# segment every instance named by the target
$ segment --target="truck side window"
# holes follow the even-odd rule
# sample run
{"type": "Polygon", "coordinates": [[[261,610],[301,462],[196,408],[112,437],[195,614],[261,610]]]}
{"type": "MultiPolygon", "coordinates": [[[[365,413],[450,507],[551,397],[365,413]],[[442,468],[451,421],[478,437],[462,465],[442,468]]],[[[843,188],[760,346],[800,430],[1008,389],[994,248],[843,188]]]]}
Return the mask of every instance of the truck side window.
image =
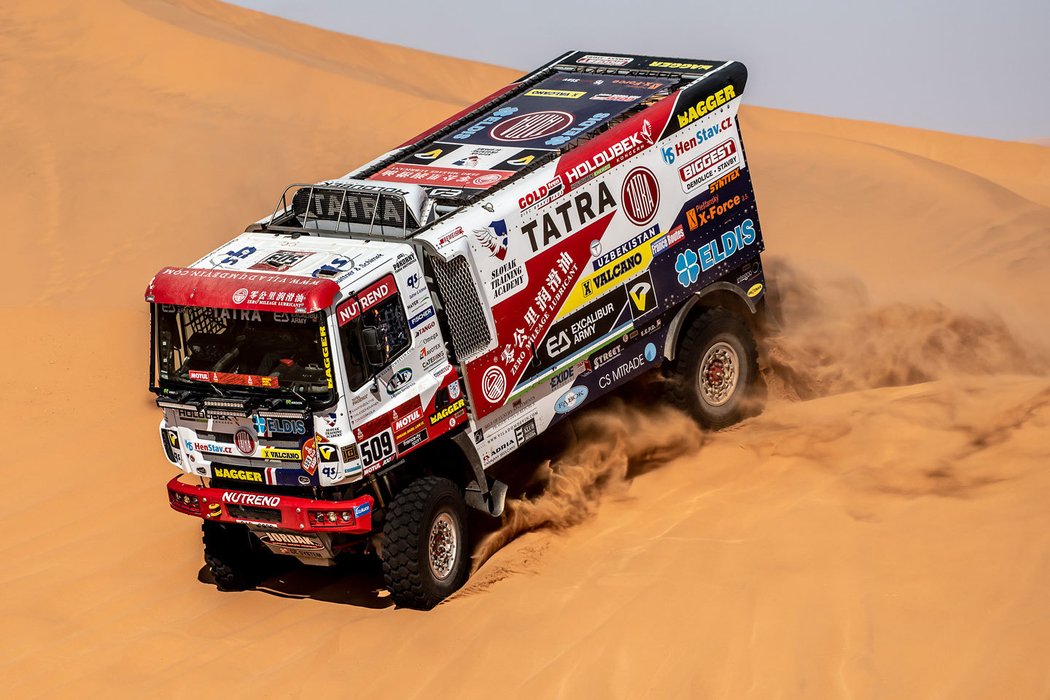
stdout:
{"type": "Polygon", "coordinates": [[[407,318],[398,293],[363,313],[341,329],[341,343],[347,370],[347,380],[351,389],[356,390],[362,386],[381,368],[368,366],[362,338],[362,328],[374,328],[377,332],[386,364],[395,359],[410,345],[411,334],[407,318]]]}

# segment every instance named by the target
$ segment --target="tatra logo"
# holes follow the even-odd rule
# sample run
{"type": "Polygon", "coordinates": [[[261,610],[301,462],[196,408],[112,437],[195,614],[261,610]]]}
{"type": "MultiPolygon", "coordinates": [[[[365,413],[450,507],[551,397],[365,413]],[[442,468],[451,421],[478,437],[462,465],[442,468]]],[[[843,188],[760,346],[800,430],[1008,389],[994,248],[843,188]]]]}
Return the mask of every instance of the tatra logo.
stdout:
{"type": "Polygon", "coordinates": [[[603,180],[598,184],[596,204],[591,192],[583,191],[553,208],[553,213],[544,213],[540,219],[534,219],[521,225],[521,230],[528,236],[531,248],[534,253],[547,246],[564,235],[600,216],[608,209],[616,208],[617,204],[603,180]],[[542,242],[538,242],[536,229],[542,223],[542,242]]]}
{"type": "Polygon", "coordinates": [[[461,398],[440,411],[430,416],[429,420],[431,425],[434,425],[447,418],[465,407],[465,400],[461,398]]]}

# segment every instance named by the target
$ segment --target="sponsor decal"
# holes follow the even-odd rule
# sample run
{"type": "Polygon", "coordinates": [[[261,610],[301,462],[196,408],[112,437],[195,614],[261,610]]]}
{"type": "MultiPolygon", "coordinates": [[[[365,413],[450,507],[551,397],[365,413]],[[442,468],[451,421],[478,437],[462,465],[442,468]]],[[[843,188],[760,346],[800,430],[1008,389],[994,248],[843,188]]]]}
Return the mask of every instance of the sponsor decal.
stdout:
{"type": "Polygon", "coordinates": [[[616,358],[623,352],[623,345],[616,345],[592,357],[591,364],[594,369],[596,369],[608,363],[616,358]]]}
{"type": "Polygon", "coordinates": [[[694,284],[699,277],[700,271],[697,254],[692,249],[687,249],[677,256],[675,263],[675,270],[677,274],[677,279],[680,285],[684,287],[688,287],[694,284]]]}
{"type": "MultiPolygon", "coordinates": [[[[590,275],[582,278],[573,290],[567,302],[563,307],[563,312],[574,310],[591,299],[614,287],[617,283],[624,282],[646,271],[651,263],[653,255],[652,245],[643,243],[632,249],[625,252],[590,275]]],[[[644,232],[641,237],[645,237],[644,232]]]]}
{"type": "Polygon", "coordinates": [[[355,506],[354,512],[355,518],[359,518],[369,514],[371,511],[371,504],[367,502],[355,506]]]}
{"type": "Polygon", "coordinates": [[[408,429],[413,427],[417,424],[422,421],[423,415],[422,408],[417,405],[409,413],[399,416],[397,411],[392,412],[392,428],[399,438],[408,433],[408,429]]]}
{"type": "Polygon", "coordinates": [[[575,60],[577,64],[621,67],[629,65],[633,59],[629,57],[620,57],[597,55],[593,55],[587,54],[575,60]]]}
{"type": "Polygon", "coordinates": [[[535,418],[531,418],[520,425],[515,426],[514,431],[515,446],[519,446],[538,435],[535,418]]]}
{"type": "Polygon", "coordinates": [[[388,166],[372,177],[394,182],[402,182],[420,185],[437,185],[442,186],[455,185],[478,189],[485,189],[513,175],[512,171],[502,171],[475,169],[464,167],[443,167],[405,163],[396,163],[388,166]]]}
{"type": "Polygon", "coordinates": [[[713,193],[739,178],[741,173],[741,172],[739,167],[724,175],[709,185],[709,192],[713,193]]]}
{"type": "Polygon", "coordinates": [[[712,222],[715,218],[726,214],[746,200],[747,196],[737,195],[720,203],[718,195],[687,211],[687,216],[691,211],[690,229],[693,230],[712,222]]]}
{"type": "Polygon", "coordinates": [[[263,447],[261,451],[261,457],[265,459],[269,459],[281,461],[290,461],[301,462],[303,457],[301,449],[292,449],[268,447],[263,447]]]}
{"type": "Polygon", "coordinates": [[[638,167],[631,171],[624,180],[621,192],[622,209],[633,224],[640,226],[647,225],[655,215],[659,205],[660,197],[659,185],[655,176],[648,168],[638,167]]]}
{"type": "Polygon", "coordinates": [[[433,414],[429,418],[430,425],[435,425],[456,413],[465,408],[465,400],[461,398],[443,409],[433,414]]]}
{"type": "Polygon", "coordinates": [[[279,381],[277,377],[194,370],[189,370],[188,379],[216,384],[223,384],[241,386],[256,386],[266,388],[275,388],[279,386],[279,381]]]}
{"type": "Polygon", "coordinates": [[[508,237],[507,226],[504,219],[491,221],[485,229],[474,229],[474,233],[475,237],[484,249],[492,256],[501,261],[505,259],[508,247],[508,237]]]}
{"type": "Polygon", "coordinates": [[[600,101],[627,102],[633,102],[639,99],[641,96],[632,94],[620,93],[600,93],[590,97],[589,100],[600,101]]]}
{"type": "Polygon", "coordinates": [[[645,347],[643,353],[644,357],[647,362],[651,362],[655,361],[657,354],[657,349],[655,343],[648,343],[645,347]]]}
{"type": "Polygon", "coordinates": [[[693,149],[713,138],[724,131],[731,129],[733,122],[733,116],[728,116],[717,124],[706,127],[700,127],[693,136],[677,142],[673,145],[662,148],[663,160],[669,164],[673,164],[677,158],[684,155],[693,149]]]}
{"type": "Polygon", "coordinates": [[[280,250],[269,255],[262,260],[248,268],[252,270],[263,270],[271,272],[284,272],[314,254],[312,252],[280,250]]]}
{"type": "Polygon", "coordinates": [[[533,206],[549,203],[562,189],[562,182],[560,178],[556,178],[518,199],[519,209],[524,210],[533,206]]]}
{"type": "Polygon", "coordinates": [[[260,506],[274,508],[279,507],[281,500],[279,496],[268,495],[239,492],[223,492],[221,499],[224,503],[239,505],[254,506],[260,506]]]}
{"type": "Polygon", "coordinates": [[[570,166],[560,174],[568,190],[578,187],[588,180],[625,161],[654,144],[652,125],[648,119],[643,119],[639,127],[633,132],[590,155],[583,161],[570,166]]]}
{"type": "MultiPolygon", "coordinates": [[[[628,378],[636,372],[647,366],[646,354],[643,353],[632,358],[599,377],[598,382],[599,389],[607,389],[615,385],[628,378]]],[[[653,345],[653,355],[655,359],[655,346],[651,343],[648,345],[653,345]]]]}
{"type": "Polygon", "coordinates": [[[360,442],[360,448],[362,464],[366,475],[379,469],[386,460],[395,454],[395,446],[392,431],[388,428],[382,432],[360,442]]]}
{"type": "Polygon", "coordinates": [[[378,281],[366,288],[361,292],[355,295],[338,307],[337,314],[338,325],[342,326],[352,321],[364,312],[396,294],[397,290],[396,282],[393,275],[388,274],[378,281]]]}
{"type": "Polygon", "coordinates": [[[303,444],[301,451],[301,469],[311,476],[315,475],[319,464],[319,455],[316,446],[315,437],[312,437],[303,444]]]}
{"type": "Polygon", "coordinates": [[[737,96],[733,85],[728,85],[710,95],[706,96],[676,115],[679,128],[683,128],[733,99],[737,96]]]}
{"type": "Polygon", "coordinates": [[[413,374],[411,367],[405,367],[394,373],[391,378],[386,384],[386,389],[389,395],[394,395],[408,386],[411,381],[413,374]]]}
{"type": "Polygon", "coordinates": [[[586,400],[588,393],[587,387],[582,386],[572,388],[560,397],[555,404],[555,411],[559,414],[565,414],[570,412],[580,405],[586,400]]]}
{"type": "MultiPolygon", "coordinates": [[[[439,246],[443,246],[460,237],[464,234],[464,230],[461,226],[457,226],[456,228],[439,238],[437,245],[439,246]]],[[[435,190],[430,191],[431,196],[436,198],[435,190]]]]}
{"type": "Polygon", "coordinates": [[[482,379],[482,392],[485,398],[491,403],[497,403],[505,396],[507,389],[507,380],[506,373],[498,366],[492,365],[484,373],[482,379]]]}
{"type": "Polygon", "coordinates": [[[338,461],[338,455],[336,446],[329,443],[322,443],[316,445],[320,459],[322,463],[332,463],[338,461]]]}
{"type": "Polygon", "coordinates": [[[396,272],[400,271],[412,264],[416,259],[414,254],[400,253],[394,264],[393,269],[396,272]]]}
{"type": "Polygon", "coordinates": [[[647,271],[640,280],[629,287],[628,294],[630,300],[634,317],[637,318],[643,315],[647,312],[655,308],[655,294],[651,274],[647,271]]]}
{"type": "Polygon", "coordinates": [[[544,341],[536,350],[536,356],[539,361],[539,369],[545,368],[612,332],[618,321],[624,318],[630,322],[630,316],[622,313],[627,301],[627,294],[621,285],[607,295],[591,303],[552,325],[544,341]]]}
{"type": "Polygon", "coordinates": [[[306,433],[306,425],[304,421],[300,419],[272,418],[265,418],[257,415],[252,417],[252,421],[257,435],[261,437],[269,437],[276,434],[283,434],[302,435],[306,433]]]}
{"type": "Polygon", "coordinates": [[[328,330],[325,324],[323,323],[319,325],[319,338],[323,364],[326,378],[327,388],[332,389],[334,385],[333,380],[330,346],[328,340],[328,330]]]}
{"type": "Polygon", "coordinates": [[[341,458],[344,463],[351,463],[357,461],[358,457],[357,444],[351,444],[341,447],[341,458]]]}
{"type": "Polygon", "coordinates": [[[249,296],[249,292],[247,288],[242,287],[238,289],[233,293],[231,298],[234,303],[239,304],[243,303],[249,296]]]}
{"type": "Polygon", "coordinates": [[[748,289],[747,294],[748,298],[753,298],[761,294],[764,288],[762,283],[756,283],[748,289]]]}
{"type": "Polygon", "coordinates": [[[522,223],[521,230],[528,237],[533,254],[548,247],[552,242],[602,216],[602,214],[617,207],[617,203],[604,182],[599,182],[596,192],[582,191],[553,208],[551,212],[544,213],[541,217],[522,223]]]}
{"type": "Polygon", "coordinates": [[[489,134],[493,139],[503,142],[522,142],[542,138],[556,134],[569,127],[574,121],[573,115],[565,111],[545,110],[518,115],[502,121],[491,128],[489,134]]]}
{"type": "Polygon", "coordinates": [[[476,122],[462,131],[459,132],[450,138],[462,141],[470,139],[476,134],[483,131],[490,126],[496,124],[505,118],[515,114],[519,111],[517,107],[503,107],[492,112],[492,114],[476,122]]]}
{"type": "Polygon", "coordinates": [[[663,61],[651,61],[648,67],[656,68],[685,70],[708,71],[714,66],[707,64],[703,64],[663,61]]]}
{"type": "Polygon", "coordinates": [[[737,167],[739,163],[739,152],[735,141],[731,138],[716,146],[680,168],[679,175],[684,192],[689,192],[705,184],[728,169],[737,167]]]}
{"type": "Polygon", "coordinates": [[[575,374],[575,367],[570,367],[553,376],[549,381],[549,385],[553,389],[574,378],[575,374]]]}
{"type": "Polygon", "coordinates": [[[732,230],[724,232],[721,236],[700,247],[697,252],[701,269],[705,271],[729,258],[749,245],[757,239],[757,234],[754,227],[754,223],[750,218],[745,220],[732,230]]]}
{"type": "Polygon", "coordinates": [[[397,443],[397,450],[398,454],[402,454],[424,443],[429,437],[427,430],[425,428],[420,431],[415,433],[406,439],[397,443]]]}
{"type": "Polygon", "coordinates": [[[234,436],[234,443],[238,450],[245,455],[250,455],[254,453],[255,449],[255,440],[247,429],[242,428],[237,430],[234,436]]]}
{"type": "MultiPolygon", "coordinates": [[[[409,322],[410,328],[415,329],[429,319],[434,316],[435,311],[433,306],[430,306],[425,309],[408,320],[409,322]]],[[[421,334],[424,331],[420,331],[421,334]]]]}
{"type": "Polygon", "coordinates": [[[230,467],[217,465],[212,467],[213,477],[242,481],[258,483],[266,483],[261,470],[245,467],[230,467]]]}
{"type": "Polygon", "coordinates": [[[448,385],[448,393],[451,400],[455,400],[459,398],[461,394],[461,388],[460,384],[458,380],[457,380],[448,385]]]}
{"type": "Polygon", "coordinates": [[[536,88],[523,93],[527,96],[542,97],[569,99],[578,99],[588,94],[583,91],[575,91],[536,88]]]}
{"type": "Polygon", "coordinates": [[[490,283],[494,299],[498,300],[508,295],[513,291],[523,286],[526,282],[526,276],[524,268],[515,260],[511,260],[490,271],[491,278],[490,283]]]}
{"type": "Polygon", "coordinates": [[[309,550],[324,550],[323,544],[316,538],[303,535],[281,532],[264,532],[257,535],[264,543],[282,547],[283,548],[298,550],[302,549],[309,550]]]}
{"type": "Polygon", "coordinates": [[[187,440],[185,444],[188,451],[196,451],[201,453],[220,454],[233,454],[233,448],[227,445],[222,445],[197,441],[191,441],[187,440]]]}

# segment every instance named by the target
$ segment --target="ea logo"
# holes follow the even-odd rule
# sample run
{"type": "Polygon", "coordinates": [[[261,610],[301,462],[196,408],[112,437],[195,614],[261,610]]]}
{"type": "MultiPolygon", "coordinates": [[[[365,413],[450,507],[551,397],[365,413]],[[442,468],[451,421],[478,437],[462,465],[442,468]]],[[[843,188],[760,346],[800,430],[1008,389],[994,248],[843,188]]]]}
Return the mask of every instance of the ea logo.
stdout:
{"type": "Polygon", "coordinates": [[[239,304],[243,303],[247,298],[249,293],[247,289],[242,287],[235,291],[232,296],[233,303],[239,304]]]}
{"type": "Polygon", "coordinates": [[[501,400],[505,394],[507,387],[507,380],[505,372],[499,366],[490,366],[484,373],[482,379],[482,392],[485,398],[491,403],[495,403],[501,400]]]}

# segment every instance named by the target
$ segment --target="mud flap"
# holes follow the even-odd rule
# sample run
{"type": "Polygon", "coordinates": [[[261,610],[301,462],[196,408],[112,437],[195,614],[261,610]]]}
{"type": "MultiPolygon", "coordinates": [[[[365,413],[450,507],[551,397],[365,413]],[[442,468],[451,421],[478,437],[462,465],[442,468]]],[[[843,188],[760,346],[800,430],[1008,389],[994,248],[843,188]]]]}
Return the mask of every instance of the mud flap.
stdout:
{"type": "Polygon", "coordinates": [[[496,518],[503,514],[508,486],[497,480],[490,480],[485,473],[476,449],[469,439],[466,431],[454,435],[453,440],[460,448],[471,467],[475,478],[468,485],[465,490],[464,499],[467,505],[496,518]]]}

